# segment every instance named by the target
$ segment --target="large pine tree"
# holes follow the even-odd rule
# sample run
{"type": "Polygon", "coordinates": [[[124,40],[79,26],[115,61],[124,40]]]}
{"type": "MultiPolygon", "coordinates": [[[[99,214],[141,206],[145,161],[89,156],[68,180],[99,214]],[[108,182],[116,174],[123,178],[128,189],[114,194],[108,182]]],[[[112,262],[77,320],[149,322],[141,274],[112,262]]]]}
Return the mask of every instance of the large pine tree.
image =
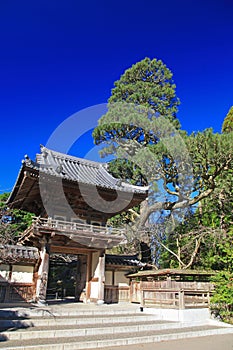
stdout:
{"type": "MultiPolygon", "coordinates": [[[[156,142],[154,135],[147,130],[143,129],[137,119],[132,114],[132,106],[138,107],[137,114],[144,107],[147,111],[148,120],[152,115],[156,117],[162,116],[172,123],[177,130],[181,126],[176,116],[178,110],[179,100],[176,95],[176,87],[172,79],[173,75],[172,73],[161,60],[146,58],[128,68],[124,73],[114,84],[115,86],[112,90],[108,103],[109,108],[107,114],[100,118],[99,122],[93,133],[95,143],[98,144],[116,139],[126,139],[135,140],[144,145],[152,142],[156,142]],[[127,105],[131,106],[131,110],[127,110],[127,105]]],[[[115,149],[112,145],[104,149],[103,155],[114,153],[115,149]]],[[[145,118],[145,112],[143,111],[143,115],[145,118]]]]}

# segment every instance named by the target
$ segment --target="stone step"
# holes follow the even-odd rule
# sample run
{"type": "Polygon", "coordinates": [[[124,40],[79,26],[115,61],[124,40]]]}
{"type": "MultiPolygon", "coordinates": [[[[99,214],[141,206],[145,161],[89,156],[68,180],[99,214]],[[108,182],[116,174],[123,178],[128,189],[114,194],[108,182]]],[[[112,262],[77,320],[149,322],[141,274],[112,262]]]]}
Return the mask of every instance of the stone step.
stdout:
{"type": "Polygon", "coordinates": [[[233,329],[214,326],[210,326],[182,327],[170,329],[148,330],[136,332],[131,332],[108,334],[103,334],[83,336],[56,337],[55,335],[49,338],[42,338],[40,339],[33,337],[27,340],[23,339],[15,340],[5,340],[0,343],[0,347],[8,350],[65,350],[86,349],[90,348],[94,349],[99,348],[119,346],[133,344],[141,344],[177,339],[215,335],[220,334],[233,334],[233,329]]]}
{"type": "Polygon", "coordinates": [[[159,318],[155,315],[147,315],[140,313],[136,314],[120,314],[114,315],[114,314],[94,316],[72,316],[66,317],[62,316],[54,317],[44,317],[24,319],[0,319],[0,330],[3,330],[9,328],[15,329],[33,327],[39,327],[44,326],[49,327],[54,326],[91,325],[109,324],[124,323],[124,324],[131,323],[135,323],[139,322],[141,323],[151,321],[155,321],[159,318]]]}
{"type": "Polygon", "coordinates": [[[176,321],[163,321],[155,309],[156,313],[151,314],[147,309],[140,313],[140,306],[131,304],[123,305],[92,305],[74,304],[72,305],[65,305],[23,308],[12,308],[0,310],[0,325],[2,332],[0,335],[0,349],[13,350],[57,350],[92,349],[125,345],[132,344],[139,344],[169,340],[205,336],[216,334],[233,334],[233,328],[226,325],[210,321],[205,318],[198,322],[176,321]]]}
{"type": "Polygon", "coordinates": [[[103,316],[112,315],[124,315],[140,313],[139,305],[135,304],[118,305],[109,305],[105,304],[100,306],[94,305],[88,305],[82,304],[76,303],[78,304],[73,304],[73,308],[69,305],[58,307],[53,307],[49,306],[41,307],[17,308],[5,308],[2,310],[0,310],[0,319],[4,318],[10,319],[36,317],[42,317],[40,316],[49,317],[54,317],[65,316],[63,317],[72,316],[98,316],[105,315],[103,316]]]}
{"type": "MultiPolygon", "coordinates": [[[[130,333],[134,334],[139,332],[170,329],[176,329],[181,327],[181,324],[177,322],[171,322],[159,321],[161,322],[149,321],[151,322],[135,323],[120,323],[122,324],[117,323],[113,325],[109,324],[102,326],[90,324],[88,325],[84,325],[64,327],[47,327],[41,327],[38,329],[37,327],[24,330],[19,330],[7,331],[0,334],[0,339],[17,340],[37,339],[46,338],[62,338],[88,336],[104,334],[117,334],[130,333]]],[[[190,324],[183,324],[182,327],[184,328],[190,326],[190,324]]]]}

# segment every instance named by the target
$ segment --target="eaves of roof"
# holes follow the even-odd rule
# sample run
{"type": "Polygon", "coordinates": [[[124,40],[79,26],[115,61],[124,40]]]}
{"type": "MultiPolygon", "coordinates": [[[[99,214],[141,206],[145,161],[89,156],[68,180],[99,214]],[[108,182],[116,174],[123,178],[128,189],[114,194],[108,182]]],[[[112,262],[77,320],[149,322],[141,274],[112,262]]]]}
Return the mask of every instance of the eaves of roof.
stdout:
{"type": "Polygon", "coordinates": [[[88,160],[72,156],[51,150],[41,145],[41,153],[37,155],[36,163],[28,158],[27,157],[24,161],[25,166],[39,171],[48,176],[53,176],[67,180],[84,184],[98,186],[98,187],[110,189],[118,191],[142,194],[147,194],[148,190],[148,186],[136,186],[123,181],[120,179],[115,178],[107,171],[108,164],[88,160]]]}

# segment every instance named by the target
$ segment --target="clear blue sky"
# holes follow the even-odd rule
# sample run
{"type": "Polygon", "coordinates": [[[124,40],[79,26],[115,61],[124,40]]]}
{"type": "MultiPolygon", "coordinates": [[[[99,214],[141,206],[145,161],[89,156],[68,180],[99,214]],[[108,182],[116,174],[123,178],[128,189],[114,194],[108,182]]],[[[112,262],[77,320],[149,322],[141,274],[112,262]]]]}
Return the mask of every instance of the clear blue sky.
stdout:
{"type": "MultiPolygon", "coordinates": [[[[39,150],[39,144],[45,144],[53,131],[62,121],[77,111],[90,106],[106,102],[110,95],[113,84],[128,67],[147,56],[160,59],[172,70],[177,88],[177,94],[181,101],[178,116],[184,129],[189,131],[201,130],[212,126],[216,132],[220,132],[223,119],[233,103],[233,0],[227,0],[110,0],[42,0],[32,1],[6,0],[0,2],[0,81],[1,153],[0,192],[9,191],[15,182],[24,154],[28,154],[32,159],[39,150]]],[[[81,144],[78,156],[82,156],[92,147],[90,138],[81,144]]],[[[84,118],[80,123],[86,123],[84,118]]]]}

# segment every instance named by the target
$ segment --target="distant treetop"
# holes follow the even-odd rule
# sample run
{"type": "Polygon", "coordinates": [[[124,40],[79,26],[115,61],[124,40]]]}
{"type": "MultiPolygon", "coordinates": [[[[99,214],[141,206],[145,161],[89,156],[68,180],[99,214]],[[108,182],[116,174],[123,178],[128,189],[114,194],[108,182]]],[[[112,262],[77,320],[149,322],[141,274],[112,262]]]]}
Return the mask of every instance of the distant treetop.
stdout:
{"type": "MultiPolygon", "coordinates": [[[[172,73],[161,60],[146,58],[134,64],[121,75],[120,79],[114,83],[115,87],[111,90],[111,96],[108,101],[109,103],[120,102],[127,102],[145,106],[145,107],[152,108],[158,115],[167,116],[172,119],[176,119],[177,107],[180,103],[175,91],[176,87],[172,79],[173,75],[172,73]]],[[[177,126],[179,126],[179,121],[177,120],[177,126]]]]}
{"type": "Polygon", "coordinates": [[[223,122],[222,127],[222,132],[224,133],[228,133],[233,131],[233,105],[229,110],[223,122]]]}

